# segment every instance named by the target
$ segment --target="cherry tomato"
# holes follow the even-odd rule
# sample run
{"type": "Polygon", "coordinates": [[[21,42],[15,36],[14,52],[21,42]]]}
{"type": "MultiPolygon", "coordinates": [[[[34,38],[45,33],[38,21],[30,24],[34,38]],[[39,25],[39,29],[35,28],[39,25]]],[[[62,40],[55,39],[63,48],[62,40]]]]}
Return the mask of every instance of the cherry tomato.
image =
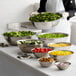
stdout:
{"type": "Polygon", "coordinates": [[[42,53],[48,53],[46,52],[53,50],[49,48],[36,48],[32,50],[33,52],[42,53]]]}

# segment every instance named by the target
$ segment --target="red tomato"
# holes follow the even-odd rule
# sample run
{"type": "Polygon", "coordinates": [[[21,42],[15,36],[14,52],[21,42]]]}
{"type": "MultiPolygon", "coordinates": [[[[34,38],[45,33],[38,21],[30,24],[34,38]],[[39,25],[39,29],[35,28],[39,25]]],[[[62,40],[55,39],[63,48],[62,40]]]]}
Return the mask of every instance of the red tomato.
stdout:
{"type": "Polygon", "coordinates": [[[47,48],[35,48],[35,49],[31,51],[35,52],[40,53],[45,53],[52,50],[53,49],[47,48]]]}

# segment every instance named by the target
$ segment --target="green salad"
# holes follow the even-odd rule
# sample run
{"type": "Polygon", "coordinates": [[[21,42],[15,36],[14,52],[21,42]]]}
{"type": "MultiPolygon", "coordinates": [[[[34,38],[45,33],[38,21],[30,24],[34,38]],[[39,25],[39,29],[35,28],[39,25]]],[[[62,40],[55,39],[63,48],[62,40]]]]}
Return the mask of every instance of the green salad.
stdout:
{"type": "Polygon", "coordinates": [[[19,41],[18,44],[22,44],[33,45],[37,45],[42,44],[42,41],[36,40],[22,40],[24,41],[19,41]]]}
{"type": "Polygon", "coordinates": [[[3,34],[4,36],[13,37],[22,37],[27,36],[31,36],[35,34],[35,32],[27,31],[19,31],[17,32],[7,32],[3,34]]]}
{"type": "Polygon", "coordinates": [[[56,20],[61,18],[63,16],[61,14],[57,13],[52,13],[44,12],[46,13],[41,13],[33,16],[29,18],[30,21],[37,22],[47,22],[56,20]]]}
{"type": "Polygon", "coordinates": [[[49,33],[47,34],[42,34],[37,36],[40,38],[58,38],[67,37],[68,35],[67,34],[55,33],[50,33],[52,34],[49,33]]]}

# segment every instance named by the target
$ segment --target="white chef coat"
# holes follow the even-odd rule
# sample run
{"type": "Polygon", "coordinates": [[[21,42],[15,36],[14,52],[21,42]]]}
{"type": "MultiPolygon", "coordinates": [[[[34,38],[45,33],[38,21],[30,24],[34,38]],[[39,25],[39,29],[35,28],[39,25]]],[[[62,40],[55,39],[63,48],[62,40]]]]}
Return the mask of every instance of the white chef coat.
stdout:
{"type": "Polygon", "coordinates": [[[65,11],[64,6],[62,0],[47,0],[46,7],[46,11],[49,12],[54,12],[52,13],[59,12],[64,12],[65,11]]]}

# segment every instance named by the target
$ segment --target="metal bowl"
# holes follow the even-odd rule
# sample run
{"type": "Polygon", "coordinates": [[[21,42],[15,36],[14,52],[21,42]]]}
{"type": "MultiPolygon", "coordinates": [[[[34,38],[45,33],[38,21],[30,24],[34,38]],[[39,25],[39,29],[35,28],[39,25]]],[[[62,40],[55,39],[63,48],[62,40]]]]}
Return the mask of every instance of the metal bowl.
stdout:
{"type": "MultiPolygon", "coordinates": [[[[36,50],[39,52],[34,52],[33,50],[36,48],[32,49],[32,53],[33,53],[36,58],[47,57],[49,56],[48,51],[47,52],[44,51],[43,53],[43,49],[41,53],[41,50],[36,50]]],[[[45,49],[51,49],[49,51],[51,51],[55,48],[53,48],[41,47],[45,49]]],[[[40,49],[41,49],[41,48],[40,47],[40,49]]]]}
{"type": "Polygon", "coordinates": [[[47,57],[48,57],[48,53],[39,53],[33,52],[33,53],[36,58],[47,57]]]}
{"type": "MultiPolygon", "coordinates": [[[[66,33],[50,33],[53,34],[63,34],[67,35],[66,37],[56,38],[42,38],[38,37],[38,39],[44,42],[44,46],[47,46],[48,43],[61,42],[66,42],[67,41],[68,34],[66,33]]],[[[38,34],[38,35],[49,34],[47,33],[40,33],[42,34],[38,34]]]]}
{"type": "Polygon", "coordinates": [[[52,62],[39,62],[42,67],[48,67],[52,65],[52,62]]]}
{"type": "Polygon", "coordinates": [[[54,61],[45,62],[41,62],[40,59],[42,58],[38,59],[39,62],[42,67],[48,67],[52,65],[54,61]]]}
{"type": "Polygon", "coordinates": [[[65,70],[72,64],[69,62],[56,62],[55,64],[59,70],[65,70]]]}
{"type": "MultiPolygon", "coordinates": [[[[33,50],[36,48],[32,49],[32,53],[33,53],[36,58],[47,57],[49,56],[48,51],[47,52],[43,52],[43,49],[42,52],[38,50],[37,51],[39,52],[34,52],[33,50]]],[[[50,49],[49,51],[52,51],[54,49],[52,48],[43,47],[43,48],[50,49]]],[[[41,48],[40,47],[40,49],[41,49],[41,48]]]]}
{"type": "Polygon", "coordinates": [[[34,22],[34,24],[37,29],[41,29],[41,30],[45,29],[49,29],[55,26],[60,22],[61,18],[59,19],[54,21],[46,22],[34,22]]]}
{"type": "Polygon", "coordinates": [[[17,43],[16,43],[17,40],[21,40],[21,39],[30,39],[33,38],[33,36],[35,36],[36,34],[35,32],[32,32],[32,31],[27,31],[27,32],[24,31],[8,31],[8,32],[3,33],[4,38],[7,40],[7,41],[10,45],[17,45],[17,43]],[[28,32],[28,33],[31,33],[32,32],[33,34],[27,36],[26,33],[28,32]],[[20,35],[19,32],[22,32],[20,35]],[[15,34],[15,36],[12,35],[15,34]],[[21,35],[21,34],[24,34],[24,35],[21,35]],[[21,36],[20,36],[21,35],[21,36]]]}
{"type": "MultiPolygon", "coordinates": [[[[32,40],[36,40],[34,39],[27,39],[25,40],[18,40],[17,43],[18,47],[20,48],[23,53],[31,53],[33,51],[30,51],[34,48],[43,47],[43,44],[42,43],[37,45],[35,45],[29,44],[31,45],[23,44],[18,43],[21,41],[32,40]]],[[[38,41],[39,41],[39,40],[38,39],[38,41]]]]}
{"type": "Polygon", "coordinates": [[[70,49],[71,45],[71,43],[67,42],[58,42],[58,43],[56,42],[54,43],[48,43],[47,46],[58,50],[66,50],[70,49]],[[57,46],[59,47],[54,46],[50,46],[48,45],[57,44],[61,44],[59,43],[65,44],[70,44],[67,46],[59,46],[61,47],[57,46]]]}
{"type": "MultiPolygon", "coordinates": [[[[71,55],[55,55],[49,54],[50,57],[55,59],[56,61],[61,62],[65,62],[69,60],[70,60],[70,59],[73,53],[74,55],[74,52],[73,51],[65,50],[59,50],[62,51],[68,51],[72,53],[71,55]]],[[[52,52],[53,51],[49,51],[48,53],[52,52]]]]}
{"type": "Polygon", "coordinates": [[[4,36],[4,37],[10,45],[17,45],[17,42],[16,41],[23,39],[31,39],[33,37],[31,36],[18,37],[10,37],[4,36]]]}

